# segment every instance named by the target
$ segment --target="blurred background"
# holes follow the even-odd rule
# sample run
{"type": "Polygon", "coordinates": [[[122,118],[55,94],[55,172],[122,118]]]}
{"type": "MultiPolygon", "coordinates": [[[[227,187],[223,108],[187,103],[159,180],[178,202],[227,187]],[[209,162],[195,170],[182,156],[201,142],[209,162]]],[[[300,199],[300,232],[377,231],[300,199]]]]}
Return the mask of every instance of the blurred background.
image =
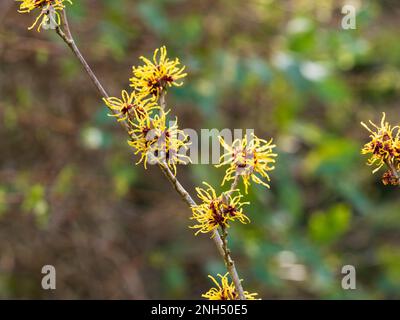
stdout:
{"type": "MultiPolygon", "coordinates": [[[[263,299],[299,298],[314,299],[400,299],[400,205],[399,190],[380,184],[380,173],[373,175],[360,151],[369,134],[358,123],[370,119],[379,122],[383,110],[393,124],[399,123],[400,75],[400,4],[395,0],[347,1],[275,0],[148,0],[144,1],[122,0],[75,0],[68,10],[71,27],[78,45],[109,92],[115,95],[128,88],[132,65],[138,64],[140,55],[150,56],[155,48],[166,45],[171,57],[178,56],[187,67],[185,86],[169,91],[168,103],[178,117],[182,128],[254,128],[258,137],[274,137],[279,155],[276,170],[272,172],[271,190],[255,185],[250,188],[248,214],[253,221],[248,225],[235,224],[231,229],[230,245],[246,290],[259,293],[263,299]],[[341,26],[343,4],[353,4],[357,10],[356,30],[344,30],[341,26]],[[342,290],[343,265],[354,265],[357,272],[357,290],[342,290]]],[[[18,4],[10,0],[0,4],[0,298],[197,299],[212,286],[207,274],[224,273],[225,269],[214,245],[207,235],[194,236],[188,227],[190,212],[157,168],[133,165],[137,160],[127,144],[125,134],[107,112],[93,85],[63,42],[52,31],[28,32],[36,14],[17,14],[18,4]],[[41,267],[47,264],[55,265],[57,272],[57,290],[41,290],[41,267]]],[[[210,165],[179,167],[178,177],[191,193],[204,180],[218,186],[225,172],[210,165]]]]}

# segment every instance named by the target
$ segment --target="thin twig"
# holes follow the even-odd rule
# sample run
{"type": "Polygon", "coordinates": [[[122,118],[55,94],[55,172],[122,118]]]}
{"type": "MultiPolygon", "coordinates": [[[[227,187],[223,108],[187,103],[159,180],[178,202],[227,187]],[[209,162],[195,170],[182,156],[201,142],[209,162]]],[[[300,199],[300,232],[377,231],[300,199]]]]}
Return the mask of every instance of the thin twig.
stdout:
{"type": "MultiPolygon", "coordinates": [[[[224,248],[224,243],[217,229],[212,236],[212,238],[221,256],[224,260],[228,271],[234,284],[239,296],[240,300],[245,300],[244,292],[241,283],[236,267],[226,243],[224,248]]],[[[166,164],[158,164],[163,173],[173,186],[176,191],[189,206],[192,207],[196,205],[196,203],[190,195],[181,184],[166,164]]]]}
{"type": "Polygon", "coordinates": [[[398,180],[399,186],[400,184],[400,175],[396,168],[395,167],[392,162],[388,161],[385,161],[386,164],[389,169],[392,173],[394,177],[398,180]]]}
{"type": "Polygon", "coordinates": [[[166,90],[162,90],[162,92],[160,94],[159,100],[160,104],[160,108],[161,107],[164,112],[166,108],[166,103],[165,98],[166,94],[166,90]]]}
{"type": "MultiPolygon", "coordinates": [[[[86,72],[99,92],[102,98],[108,98],[109,96],[108,94],[85,59],[81,53],[74,40],[71,33],[68,22],[65,9],[62,12],[61,26],[56,26],[56,32],[68,46],[80,62],[86,72]]],[[[130,128],[129,124],[125,121],[120,121],[121,124],[129,134],[130,128]]],[[[109,109],[116,115],[116,111],[110,108],[109,109]]]]}
{"type": "Polygon", "coordinates": [[[227,269],[232,263],[232,261],[230,257],[230,251],[228,247],[228,241],[227,239],[228,235],[227,228],[224,226],[221,227],[222,231],[221,238],[223,246],[224,255],[224,259],[227,269]]]}
{"type": "MultiPolygon", "coordinates": [[[[225,263],[227,269],[235,286],[237,292],[240,300],[245,300],[244,291],[238,274],[236,269],[234,260],[232,259],[230,251],[227,245],[227,233],[225,229],[222,236],[216,229],[212,236],[212,238],[219,252],[225,263]]],[[[161,170],[172,185],[176,191],[181,197],[188,205],[190,207],[196,206],[196,203],[179,181],[173,174],[168,166],[165,162],[159,165],[161,170]]]]}
{"type": "MultiPolygon", "coordinates": [[[[63,9],[61,26],[57,26],[56,31],[61,38],[68,46],[80,62],[96,87],[102,97],[108,98],[109,96],[91,68],[84,58],[77,46],[72,36],[65,11],[63,9]]],[[[243,300],[245,299],[242,286],[233,260],[227,247],[226,239],[223,241],[217,229],[213,234],[212,238],[220,254],[226,262],[226,266],[234,284],[240,299],[243,300]]],[[[196,203],[174,175],[166,163],[159,163],[159,167],[169,181],[177,192],[188,205],[190,207],[195,206],[196,203]]],[[[160,96],[160,104],[163,109],[165,109],[165,94],[163,91],[160,96]]],[[[129,134],[130,128],[128,121],[120,121],[129,134]]]]}
{"type": "MultiPolygon", "coordinates": [[[[235,266],[234,260],[232,259],[230,251],[228,247],[227,236],[228,234],[226,229],[222,227],[222,236],[216,229],[212,237],[221,255],[224,260],[226,267],[233,281],[240,300],[245,300],[243,288],[235,266]]],[[[177,179],[169,168],[166,162],[159,165],[164,174],[171,183],[176,191],[177,191],[189,206],[192,207],[196,205],[195,201],[194,201],[190,195],[184,188],[177,179]]],[[[160,95],[160,106],[164,111],[166,108],[165,93],[164,89],[160,95]]],[[[235,190],[240,176],[236,175],[231,187],[230,191],[228,191],[228,196],[235,190]]]]}
{"type": "Polygon", "coordinates": [[[86,61],[80,51],[76,45],[71,33],[66,15],[65,10],[63,10],[62,25],[66,33],[63,32],[59,26],[57,26],[56,31],[63,39],[67,44],[79,60],[93,82],[96,87],[103,97],[107,98],[109,96],[86,61]]]}
{"type": "Polygon", "coordinates": [[[228,192],[226,192],[226,195],[229,196],[236,190],[240,177],[240,175],[236,174],[230,188],[228,192]]]}
{"type": "MultiPolygon", "coordinates": [[[[235,273],[236,270],[234,261],[231,256],[231,253],[228,246],[228,232],[227,227],[223,226],[221,227],[222,231],[221,238],[223,246],[224,258],[225,264],[229,272],[235,273]]],[[[234,179],[229,190],[223,196],[223,200],[227,203],[229,202],[229,198],[232,193],[236,190],[240,177],[240,175],[235,175],[234,179]]],[[[237,277],[235,284],[236,289],[238,293],[240,300],[245,300],[244,291],[239,277],[237,277]]]]}

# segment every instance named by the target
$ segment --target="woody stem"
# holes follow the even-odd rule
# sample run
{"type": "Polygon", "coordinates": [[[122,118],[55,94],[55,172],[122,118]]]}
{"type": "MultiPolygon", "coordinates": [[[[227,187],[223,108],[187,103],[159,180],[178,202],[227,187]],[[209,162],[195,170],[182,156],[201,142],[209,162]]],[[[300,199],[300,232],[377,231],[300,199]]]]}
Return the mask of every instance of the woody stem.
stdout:
{"type": "MultiPolygon", "coordinates": [[[[56,28],[56,32],[67,45],[80,62],[94,84],[102,98],[108,98],[109,96],[93,71],[82,55],[73,38],[70,30],[65,10],[62,11],[62,24],[56,28]]],[[[214,233],[212,238],[220,254],[224,259],[224,261],[228,261],[227,266],[228,271],[235,285],[237,291],[241,300],[245,299],[242,286],[233,260],[230,255],[230,251],[227,247],[227,242],[222,240],[217,229],[214,233]]],[[[196,204],[190,195],[181,184],[170,169],[165,161],[163,163],[159,163],[159,167],[176,191],[188,205],[190,208],[196,204]]],[[[130,127],[128,121],[125,120],[120,122],[129,135],[130,127]]],[[[162,108],[165,109],[165,92],[162,92],[160,98],[160,103],[162,108]]],[[[111,111],[115,113],[115,111],[110,109],[111,111]]]]}
{"type": "MultiPolygon", "coordinates": [[[[228,246],[228,232],[226,227],[221,225],[222,233],[221,237],[223,245],[224,257],[225,264],[228,270],[233,269],[235,269],[235,265],[234,261],[231,256],[231,253],[228,246]]],[[[227,193],[224,194],[224,201],[228,202],[229,201],[229,197],[236,188],[239,181],[240,176],[239,175],[235,175],[234,181],[232,183],[230,189],[227,193]]],[[[237,277],[238,278],[233,280],[240,299],[241,300],[245,300],[244,291],[239,278],[237,277]]]]}
{"type": "Polygon", "coordinates": [[[74,40],[71,33],[66,14],[64,9],[62,12],[62,22],[61,26],[57,26],[56,29],[57,34],[63,39],[70,48],[74,54],[78,59],[82,65],[92,81],[100,93],[102,97],[108,98],[107,93],[98,79],[90,67],[81,53],[74,40]],[[64,32],[62,29],[65,29],[65,34],[64,32]]]}
{"type": "Polygon", "coordinates": [[[231,185],[229,192],[229,195],[236,189],[239,181],[240,175],[236,174],[234,180],[231,185]]]}
{"type": "MultiPolygon", "coordinates": [[[[224,253],[224,258],[225,264],[228,270],[235,269],[235,264],[232,258],[231,257],[231,253],[228,247],[228,235],[227,228],[224,226],[221,227],[222,231],[221,237],[224,253]]],[[[234,281],[234,284],[239,297],[239,300],[245,300],[244,291],[239,278],[238,277],[232,281],[234,281]]]]}
{"type": "Polygon", "coordinates": [[[159,101],[160,106],[163,110],[164,111],[165,111],[166,105],[165,97],[166,95],[166,89],[164,88],[161,92],[160,94],[159,101]]]}
{"type": "MultiPolygon", "coordinates": [[[[229,249],[227,243],[227,237],[228,233],[224,228],[221,236],[217,229],[215,231],[212,237],[217,247],[220,254],[224,260],[226,267],[233,281],[240,300],[245,300],[245,298],[242,285],[229,249]]],[[[188,192],[184,189],[177,179],[173,174],[169,168],[166,162],[159,165],[164,174],[174,187],[174,188],[181,196],[190,207],[196,206],[195,202],[191,197],[188,192]]],[[[160,106],[164,111],[166,108],[165,93],[164,89],[160,95],[159,104],[160,102],[160,106]]],[[[238,181],[236,176],[230,192],[230,193],[234,190],[238,181]]]]}
{"type": "Polygon", "coordinates": [[[393,175],[398,181],[400,184],[400,175],[396,168],[395,167],[392,162],[388,161],[385,161],[386,164],[389,169],[392,173],[393,175]]]}
{"type": "MultiPolygon", "coordinates": [[[[79,61],[97,89],[100,94],[102,98],[106,98],[110,97],[85,59],[77,46],[70,30],[65,10],[62,11],[61,25],[56,27],[56,32],[60,37],[68,46],[79,61]]],[[[130,129],[129,123],[125,121],[120,121],[121,125],[125,128],[128,132],[130,129]]],[[[115,114],[118,113],[114,110],[110,108],[108,109],[115,114]]]]}

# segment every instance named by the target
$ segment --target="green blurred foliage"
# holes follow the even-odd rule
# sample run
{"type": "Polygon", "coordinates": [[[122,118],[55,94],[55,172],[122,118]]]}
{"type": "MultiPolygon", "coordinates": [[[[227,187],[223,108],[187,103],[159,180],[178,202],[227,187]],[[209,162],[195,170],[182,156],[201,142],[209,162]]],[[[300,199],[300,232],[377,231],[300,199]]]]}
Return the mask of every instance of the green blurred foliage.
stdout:
{"type": "Polygon", "coordinates": [[[309,220],[309,233],[312,240],[318,243],[323,244],[329,244],[340,239],[349,228],[350,223],[351,213],[348,207],[344,205],[339,204],[331,208],[326,212],[317,212],[313,214],[309,220]]]}
{"type": "MultiPolygon", "coordinates": [[[[254,128],[258,137],[274,137],[279,155],[276,170],[272,173],[271,190],[253,185],[248,196],[251,205],[246,208],[252,224],[233,226],[230,231],[230,245],[246,290],[260,292],[261,298],[325,298],[329,299],[400,298],[399,253],[400,202],[397,190],[381,186],[379,174],[372,175],[359,151],[369,135],[358,123],[370,119],[378,121],[384,110],[392,124],[399,123],[400,74],[399,5],[395,0],[363,0],[357,10],[357,30],[341,29],[341,4],[333,0],[320,1],[302,0],[199,1],[187,0],[105,1],[76,1],[67,11],[78,44],[112,95],[128,87],[132,64],[138,64],[140,55],[150,56],[156,47],[167,45],[170,57],[177,56],[188,68],[184,86],[170,91],[167,99],[182,128],[254,128]],[[341,288],[341,267],[348,263],[357,268],[357,291],[346,291],[341,288]]],[[[3,138],[0,144],[0,234],[4,235],[0,243],[0,297],[45,297],[46,293],[36,290],[32,276],[40,277],[40,265],[53,260],[64,287],[56,292],[58,298],[199,298],[211,285],[206,274],[225,273],[223,264],[207,236],[194,237],[189,225],[189,212],[156,169],[133,165],[137,161],[126,143],[126,138],[107,112],[80,66],[54,34],[26,32],[25,27],[33,16],[17,15],[13,6],[0,24],[0,133],[3,138]],[[35,259],[26,251],[35,251],[35,259]]],[[[191,192],[204,180],[218,187],[225,172],[210,165],[193,165],[178,170],[178,176],[191,192]]]]}
{"type": "Polygon", "coordinates": [[[45,190],[43,186],[37,183],[27,190],[24,201],[23,201],[21,206],[22,210],[28,213],[34,213],[36,223],[41,227],[45,227],[48,222],[48,204],[45,198],[45,190]]]}

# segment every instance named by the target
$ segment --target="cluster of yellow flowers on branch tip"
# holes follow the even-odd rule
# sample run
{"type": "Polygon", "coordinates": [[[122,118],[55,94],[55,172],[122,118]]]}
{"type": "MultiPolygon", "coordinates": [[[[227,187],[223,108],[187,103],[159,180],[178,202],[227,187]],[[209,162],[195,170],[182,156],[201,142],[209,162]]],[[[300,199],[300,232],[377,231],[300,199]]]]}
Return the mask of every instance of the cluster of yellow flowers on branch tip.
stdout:
{"type": "Polygon", "coordinates": [[[370,141],[363,146],[362,154],[370,154],[370,157],[367,162],[368,165],[377,167],[373,170],[373,174],[386,165],[388,166],[388,170],[383,174],[382,181],[385,185],[400,185],[400,176],[398,172],[400,169],[400,126],[392,126],[385,120],[386,116],[384,112],[379,126],[369,120],[369,122],[373,129],[361,121],[361,125],[367,129],[370,133],[370,141]]]}
{"type": "Polygon", "coordinates": [[[137,67],[133,67],[134,73],[134,77],[130,80],[136,84],[133,91],[129,94],[126,90],[122,90],[121,97],[108,97],[103,99],[109,109],[114,112],[111,116],[115,117],[120,121],[128,122],[130,139],[128,143],[140,157],[138,164],[143,162],[146,169],[147,163],[167,165],[176,176],[176,164],[190,164],[190,159],[186,154],[190,144],[188,136],[181,130],[179,129],[177,119],[169,122],[167,116],[170,112],[164,110],[164,102],[161,101],[161,93],[165,94],[168,85],[178,85],[174,81],[187,75],[181,72],[184,68],[178,69],[179,62],[178,58],[172,61],[167,58],[167,49],[163,47],[155,50],[153,59],[156,65],[151,64],[148,59],[141,57],[145,65],[137,67]],[[161,86],[148,87],[147,90],[143,84],[148,84],[150,79],[155,79],[158,78],[175,79],[167,83],[161,82],[161,86]],[[157,61],[158,53],[160,53],[160,57],[157,61]]]}
{"type": "Polygon", "coordinates": [[[54,10],[56,22],[59,26],[61,19],[58,11],[62,11],[65,7],[64,2],[72,4],[71,0],[15,0],[18,2],[22,2],[18,11],[21,13],[29,13],[35,10],[40,10],[40,14],[37,17],[32,25],[27,29],[31,30],[39,23],[37,30],[40,31],[41,27],[46,24],[50,21],[51,17],[49,18],[50,10],[54,10]]]}
{"type": "Polygon", "coordinates": [[[231,193],[238,193],[238,190],[233,190],[225,194],[217,195],[215,189],[204,181],[203,184],[207,186],[207,190],[199,187],[196,188],[198,197],[203,202],[199,205],[192,206],[192,210],[193,216],[189,219],[196,220],[197,224],[189,228],[198,229],[195,234],[202,233],[208,233],[215,234],[212,232],[220,227],[225,228],[229,228],[229,222],[237,220],[245,224],[251,221],[249,219],[242,211],[242,206],[250,203],[241,201],[243,196],[240,193],[233,197],[231,193]]]}
{"type": "Polygon", "coordinates": [[[169,87],[174,86],[180,86],[184,83],[177,81],[183,78],[188,74],[184,73],[185,66],[180,67],[179,59],[171,60],[167,57],[167,51],[165,45],[159,49],[156,49],[153,55],[153,62],[143,56],[139,58],[144,62],[143,66],[133,67],[133,72],[134,76],[130,79],[132,87],[144,96],[151,95],[159,97],[160,93],[164,91],[169,87]]]}
{"type": "Polygon", "coordinates": [[[268,172],[274,169],[275,157],[278,155],[271,151],[276,146],[272,144],[272,139],[269,141],[263,140],[252,134],[252,135],[248,142],[248,137],[241,139],[236,139],[231,146],[226,143],[222,137],[219,137],[220,142],[226,151],[227,152],[220,157],[220,164],[215,167],[220,167],[225,165],[229,165],[222,183],[223,186],[225,182],[235,179],[236,176],[241,176],[244,183],[246,194],[248,191],[248,187],[250,184],[250,180],[258,184],[263,185],[268,188],[270,179],[268,172]],[[260,178],[265,178],[267,182],[264,181],[260,178]]]}
{"type": "MultiPolygon", "coordinates": [[[[217,286],[212,288],[206,293],[201,296],[209,300],[238,300],[239,297],[237,293],[233,282],[229,283],[228,276],[228,272],[224,276],[217,274],[221,281],[220,283],[213,277],[210,274],[209,277],[213,282],[217,286]]],[[[244,295],[246,300],[256,300],[257,293],[250,293],[244,290],[244,295]]]]}
{"type": "MultiPolygon", "coordinates": [[[[133,76],[130,80],[133,91],[129,93],[123,89],[120,97],[103,97],[104,102],[112,112],[111,116],[116,117],[118,121],[123,121],[131,128],[129,144],[141,157],[138,163],[144,162],[145,169],[148,160],[154,163],[166,164],[176,176],[176,164],[189,164],[190,158],[185,155],[189,145],[188,137],[177,127],[177,120],[168,127],[166,116],[169,112],[163,112],[165,107],[160,100],[161,93],[166,93],[167,88],[173,86],[179,86],[183,84],[181,80],[187,75],[184,71],[185,67],[181,66],[178,58],[172,60],[167,57],[167,51],[165,46],[154,50],[153,62],[142,56],[143,66],[133,66],[133,76]]],[[[60,26],[61,18],[59,12],[65,8],[65,2],[72,4],[71,0],[15,0],[21,3],[19,9],[19,13],[28,13],[35,10],[41,10],[30,30],[42,19],[38,26],[38,30],[51,19],[56,19],[56,23],[60,26]],[[55,13],[55,17],[51,17],[51,11],[55,13]]]]}
{"type": "Polygon", "coordinates": [[[184,67],[179,69],[179,61],[177,58],[172,62],[167,56],[167,51],[164,45],[154,51],[153,58],[154,64],[144,57],[139,58],[146,64],[137,67],[133,67],[134,76],[130,79],[134,90],[131,96],[124,92],[122,99],[107,98],[109,108],[113,105],[117,112],[116,116],[122,119],[127,119],[132,129],[129,133],[131,138],[128,142],[130,146],[134,148],[136,154],[140,154],[141,157],[138,163],[143,162],[146,169],[147,162],[165,164],[167,164],[176,176],[176,164],[190,164],[190,158],[186,156],[186,152],[190,143],[186,134],[178,128],[177,119],[170,122],[167,126],[167,116],[169,112],[164,110],[165,106],[160,97],[166,93],[167,86],[176,85],[182,85],[182,83],[177,84],[174,80],[183,78],[187,75],[182,73],[184,67]],[[152,116],[156,110],[157,114],[152,116]],[[163,81],[168,78],[167,82],[163,81]]]}

